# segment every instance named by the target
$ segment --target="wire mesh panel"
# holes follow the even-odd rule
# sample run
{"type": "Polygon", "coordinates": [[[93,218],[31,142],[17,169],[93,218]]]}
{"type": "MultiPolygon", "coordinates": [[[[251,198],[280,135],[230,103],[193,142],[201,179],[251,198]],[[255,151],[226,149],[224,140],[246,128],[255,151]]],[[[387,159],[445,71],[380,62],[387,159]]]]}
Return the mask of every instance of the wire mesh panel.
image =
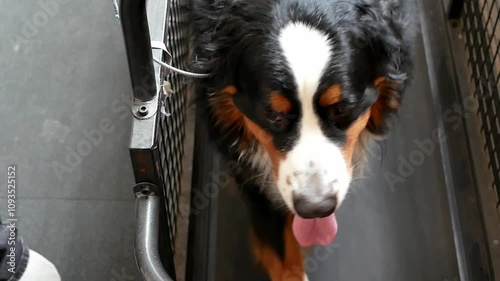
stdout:
{"type": "MultiPolygon", "coordinates": [[[[166,115],[162,116],[160,120],[159,147],[161,162],[162,177],[164,182],[164,189],[168,218],[169,232],[173,248],[173,244],[175,240],[176,228],[176,216],[178,209],[178,199],[181,185],[180,183],[182,168],[183,143],[185,134],[185,126],[187,85],[184,77],[175,73],[168,75],[168,82],[172,85],[173,94],[167,97],[165,107],[166,115]]],[[[168,49],[172,56],[172,64],[184,70],[187,63],[188,57],[189,29],[189,0],[172,0],[169,5],[168,14],[167,40],[166,44],[168,49]]]]}
{"type": "Polygon", "coordinates": [[[499,85],[500,73],[500,5],[498,0],[465,0],[463,9],[462,20],[463,32],[465,36],[466,48],[469,55],[468,60],[472,75],[471,80],[475,88],[475,96],[478,100],[479,108],[478,114],[481,120],[481,131],[484,135],[486,141],[484,147],[489,157],[489,161],[488,166],[493,174],[494,181],[491,186],[496,189],[497,197],[497,209],[500,203],[500,102],[499,85]]]}

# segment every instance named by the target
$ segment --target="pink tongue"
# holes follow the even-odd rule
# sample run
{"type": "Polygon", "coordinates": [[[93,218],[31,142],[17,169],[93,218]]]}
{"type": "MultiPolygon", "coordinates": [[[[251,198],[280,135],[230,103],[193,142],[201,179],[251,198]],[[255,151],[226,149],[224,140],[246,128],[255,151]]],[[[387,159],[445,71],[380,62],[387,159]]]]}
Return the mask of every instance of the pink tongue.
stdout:
{"type": "Polygon", "coordinates": [[[334,213],[329,216],[324,218],[310,219],[304,219],[297,215],[294,216],[293,224],[292,226],[293,232],[298,243],[303,247],[309,247],[313,245],[318,245],[325,246],[333,242],[336,236],[338,227],[336,218],[334,213]]]}

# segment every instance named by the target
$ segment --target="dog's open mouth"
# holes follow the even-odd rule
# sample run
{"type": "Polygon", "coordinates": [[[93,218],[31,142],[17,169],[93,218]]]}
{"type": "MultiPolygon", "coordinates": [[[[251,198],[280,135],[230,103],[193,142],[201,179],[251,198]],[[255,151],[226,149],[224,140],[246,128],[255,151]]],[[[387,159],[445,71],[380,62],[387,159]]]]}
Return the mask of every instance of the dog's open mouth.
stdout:
{"type": "Polygon", "coordinates": [[[309,247],[315,245],[319,245],[324,246],[328,245],[332,243],[336,236],[338,227],[336,218],[335,213],[328,216],[323,218],[305,219],[297,215],[294,216],[293,225],[293,232],[296,239],[299,244],[303,247],[309,247]]]}

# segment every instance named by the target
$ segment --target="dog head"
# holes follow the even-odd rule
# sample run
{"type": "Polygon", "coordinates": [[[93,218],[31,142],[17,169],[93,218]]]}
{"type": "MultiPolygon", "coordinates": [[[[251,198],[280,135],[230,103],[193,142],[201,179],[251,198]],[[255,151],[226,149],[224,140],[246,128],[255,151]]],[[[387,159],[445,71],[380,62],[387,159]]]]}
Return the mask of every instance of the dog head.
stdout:
{"type": "Polygon", "coordinates": [[[259,173],[266,174],[269,170],[269,177],[274,183],[271,188],[276,188],[289,209],[305,218],[323,217],[332,213],[345,197],[350,184],[354,167],[359,160],[360,140],[364,134],[382,135],[386,132],[388,117],[399,108],[400,98],[410,66],[409,41],[404,35],[409,23],[396,0],[365,1],[257,1],[222,1],[205,1],[196,5],[195,32],[197,44],[195,70],[211,73],[210,77],[199,83],[209,92],[203,98],[210,120],[222,141],[223,147],[236,153],[259,173]]]}

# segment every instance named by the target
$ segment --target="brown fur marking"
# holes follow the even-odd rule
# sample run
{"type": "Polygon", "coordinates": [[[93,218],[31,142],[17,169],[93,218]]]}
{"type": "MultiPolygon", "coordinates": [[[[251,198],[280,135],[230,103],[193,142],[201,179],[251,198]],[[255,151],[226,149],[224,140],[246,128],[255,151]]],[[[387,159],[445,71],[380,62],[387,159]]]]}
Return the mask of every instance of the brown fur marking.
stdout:
{"type": "Polygon", "coordinates": [[[360,135],[367,125],[368,121],[370,117],[370,110],[367,110],[366,112],[359,116],[357,120],[351,125],[347,131],[347,140],[345,145],[343,149],[343,153],[344,159],[349,168],[352,169],[352,158],[356,144],[359,140],[360,135]]]}
{"type": "Polygon", "coordinates": [[[236,93],[236,88],[233,86],[228,86],[219,93],[210,98],[211,107],[215,118],[216,125],[221,128],[223,135],[233,130],[242,131],[242,141],[240,141],[240,147],[250,143],[254,137],[267,151],[271,159],[276,179],[278,178],[279,166],[280,162],[284,157],[282,153],[274,146],[272,137],[259,126],[244,116],[238,108],[234,105],[233,97],[236,93]]]}
{"type": "Polygon", "coordinates": [[[386,129],[386,120],[390,113],[398,110],[400,106],[400,99],[399,90],[404,86],[404,81],[398,80],[394,80],[384,77],[378,77],[374,82],[374,86],[379,96],[376,102],[372,106],[370,112],[371,117],[367,126],[369,130],[373,133],[379,134],[383,133],[386,129]]]}
{"type": "Polygon", "coordinates": [[[337,103],[341,101],[342,97],[342,89],[340,85],[333,85],[332,87],[328,88],[325,92],[321,94],[319,98],[319,102],[320,106],[325,107],[327,107],[337,103]]]}
{"type": "Polygon", "coordinates": [[[277,182],[279,175],[279,168],[281,160],[284,158],[283,154],[275,147],[273,142],[273,138],[258,125],[249,119],[245,117],[245,125],[246,129],[250,132],[265,149],[270,157],[273,167],[275,179],[277,182]]]}
{"type": "Polygon", "coordinates": [[[275,111],[279,113],[289,113],[292,107],[292,105],[290,101],[282,94],[276,92],[272,92],[270,98],[270,100],[271,108],[275,111]]]}
{"type": "Polygon", "coordinates": [[[257,260],[265,269],[269,274],[271,281],[304,281],[305,272],[302,258],[301,249],[296,240],[293,234],[292,228],[293,216],[289,215],[287,219],[287,223],[284,230],[285,256],[283,261],[274,250],[262,244],[254,236],[254,253],[257,260]]]}
{"type": "Polygon", "coordinates": [[[224,135],[232,130],[242,131],[243,140],[249,141],[251,136],[249,131],[245,127],[244,116],[234,104],[233,97],[237,92],[236,88],[233,86],[228,86],[220,92],[215,95],[209,99],[214,116],[215,120],[215,124],[223,130],[224,135]]]}

